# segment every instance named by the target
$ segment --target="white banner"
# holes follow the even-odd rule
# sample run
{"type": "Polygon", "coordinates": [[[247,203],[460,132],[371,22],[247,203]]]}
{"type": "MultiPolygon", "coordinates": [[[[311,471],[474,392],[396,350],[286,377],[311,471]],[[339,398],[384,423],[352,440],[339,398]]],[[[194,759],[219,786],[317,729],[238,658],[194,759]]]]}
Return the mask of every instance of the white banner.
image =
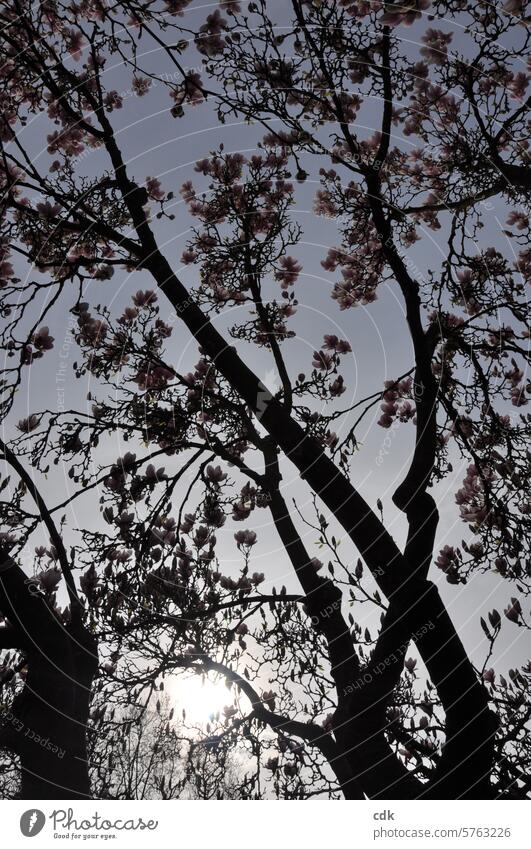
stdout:
{"type": "Polygon", "coordinates": [[[363,849],[367,847],[416,846],[425,849],[440,847],[506,847],[512,849],[529,849],[531,843],[526,817],[530,811],[525,802],[509,801],[497,804],[484,802],[336,802],[314,801],[296,803],[272,801],[246,802],[227,801],[213,802],[176,800],[147,802],[127,801],[36,802],[18,801],[0,802],[3,844],[7,848],[32,845],[36,849],[67,844],[126,847],[192,849],[212,846],[216,849],[237,849],[241,845],[259,849],[270,849],[339,847],[343,849],[363,849]]]}

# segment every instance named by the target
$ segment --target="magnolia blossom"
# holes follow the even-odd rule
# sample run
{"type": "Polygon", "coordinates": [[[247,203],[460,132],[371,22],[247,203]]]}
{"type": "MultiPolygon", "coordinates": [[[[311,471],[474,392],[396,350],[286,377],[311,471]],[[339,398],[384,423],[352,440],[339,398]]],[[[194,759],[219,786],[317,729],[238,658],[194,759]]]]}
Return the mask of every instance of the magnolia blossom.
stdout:
{"type": "Polygon", "coordinates": [[[164,4],[166,9],[168,13],[179,16],[182,16],[184,11],[189,4],[190,6],[191,0],[164,0],[164,4]]]}
{"type": "Polygon", "coordinates": [[[117,109],[121,109],[123,106],[123,100],[117,91],[114,90],[109,92],[105,95],[104,102],[107,108],[111,112],[117,109]]]}
{"type": "Polygon", "coordinates": [[[314,351],[313,356],[312,365],[315,369],[320,370],[326,371],[330,369],[333,365],[333,361],[332,356],[322,351],[314,351]]]}
{"type": "Polygon", "coordinates": [[[287,777],[293,777],[297,774],[298,770],[298,766],[296,762],[286,763],[283,768],[284,772],[287,777]]]}
{"type": "Polygon", "coordinates": [[[186,76],[182,84],[173,89],[169,94],[174,101],[174,105],[170,110],[172,117],[182,117],[184,114],[183,103],[188,102],[192,107],[200,104],[204,99],[201,77],[198,73],[194,72],[186,76]]]}
{"type": "Polygon", "coordinates": [[[343,394],[346,390],[343,377],[340,374],[334,381],[330,383],[329,390],[332,397],[338,397],[343,394]]]}
{"type": "Polygon", "coordinates": [[[275,272],[275,279],[281,283],[281,288],[286,289],[295,283],[303,267],[292,257],[286,256],[280,259],[280,267],[275,272]]]}
{"type": "Polygon", "coordinates": [[[522,610],[520,602],[517,598],[511,597],[511,603],[508,607],[504,609],[504,613],[507,619],[508,619],[516,624],[520,624],[520,619],[522,615],[522,610]]]}
{"type": "Polygon", "coordinates": [[[140,308],[148,306],[153,304],[157,302],[157,294],[152,290],[148,290],[144,291],[140,290],[132,297],[133,302],[136,307],[140,308]]]}
{"type": "Polygon", "coordinates": [[[87,597],[91,597],[100,579],[97,574],[95,565],[91,565],[87,571],[80,577],[80,587],[87,597]]]}
{"type": "Polygon", "coordinates": [[[326,350],[330,350],[340,354],[344,354],[352,352],[351,344],[348,341],[339,339],[336,335],[324,335],[322,347],[326,350]]]}
{"type": "Polygon", "coordinates": [[[35,429],[38,425],[40,421],[39,415],[35,414],[31,414],[28,418],[22,419],[18,421],[17,427],[20,431],[25,433],[29,433],[35,429]]]}
{"type": "Polygon", "coordinates": [[[141,97],[147,94],[151,86],[151,81],[149,78],[134,76],[132,82],[132,89],[135,95],[141,97]]]}
{"type": "Polygon", "coordinates": [[[268,707],[271,711],[275,711],[276,699],[276,694],[272,691],[263,691],[262,696],[263,701],[268,707]]]}
{"type": "Polygon", "coordinates": [[[409,377],[398,382],[390,380],[385,381],[385,390],[383,394],[383,401],[380,408],[384,412],[378,421],[379,425],[385,428],[391,427],[396,416],[403,422],[413,419],[415,415],[415,411],[409,400],[400,400],[412,396],[413,384],[412,379],[409,377]]]}
{"type": "Polygon", "coordinates": [[[213,483],[220,483],[227,479],[227,473],[223,472],[220,466],[215,466],[209,465],[206,469],[206,474],[207,480],[213,483]]]}
{"type": "Polygon", "coordinates": [[[40,587],[47,593],[51,593],[55,591],[62,578],[62,573],[60,568],[56,567],[52,567],[36,575],[40,587]]]}
{"type": "Polygon", "coordinates": [[[485,502],[485,495],[483,482],[479,476],[476,468],[473,464],[468,467],[463,485],[456,494],[455,499],[460,508],[460,514],[463,519],[474,527],[482,524],[488,515],[488,509],[485,502]]]}
{"type": "Polygon", "coordinates": [[[507,87],[514,99],[519,100],[523,100],[526,92],[529,85],[530,77],[526,74],[522,72],[517,73],[512,75],[511,79],[507,82],[507,87]]]}
{"type": "Polygon", "coordinates": [[[459,582],[459,578],[458,571],[460,563],[460,550],[448,545],[445,545],[440,552],[435,562],[438,568],[442,570],[446,575],[448,582],[455,584],[459,582]]]}
{"type": "Polygon", "coordinates": [[[234,539],[236,540],[238,547],[250,547],[256,544],[257,538],[256,532],[249,530],[240,530],[234,534],[234,539]]]}
{"type": "Polygon", "coordinates": [[[395,4],[385,4],[385,14],[380,18],[380,23],[393,27],[402,24],[406,26],[411,26],[417,19],[421,17],[423,11],[427,10],[430,5],[430,0],[400,0],[395,4]]]}
{"type": "Polygon", "coordinates": [[[160,482],[166,478],[165,470],[162,466],[157,470],[153,464],[149,464],[146,469],[145,474],[146,480],[152,483],[160,482]]]}
{"type": "Polygon", "coordinates": [[[85,149],[85,138],[82,130],[75,127],[64,127],[63,129],[54,131],[46,137],[48,145],[47,149],[49,153],[61,152],[68,157],[78,157],[85,149]]]}
{"type": "Polygon", "coordinates": [[[235,521],[243,521],[248,518],[251,512],[251,506],[249,502],[238,501],[232,505],[232,516],[235,521]]]}
{"type": "Polygon", "coordinates": [[[166,193],[163,189],[159,180],[153,177],[147,177],[145,183],[148,196],[153,200],[160,201],[164,198],[166,193]]]}
{"type": "Polygon", "coordinates": [[[62,208],[57,204],[53,204],[49,201],[45,201],[37,203],[36,208],[39,214],[39,217],[46,220],[54,220],[59,214],[62,208]]]}
{"type": "Polygon", "coordinates": [[[219,4],[222,8],[222,10],[228,14],[236,14],[241,12],[241,4],[235,0],[219,0],[219,4]]]}
{"type": "Polygon", "coordinates": [[[71,56],[77,61],[81,60],[82,52],[86,44],[86,41],[81,31],[73,28],[66,31],[66,37],[67,49],[71,56]]]}
{"type": "Polygon", "coordinates": [[[223,18],[219,10],[217,9],[207,16],[206,23],[200,27],[198,36],[196,38],[196,47],[198,51],[208,57],[216,56],[222,52],[226,42],[221,34],[227,29],[227,20],[223,18]]]}
{"type": "Polygon", "coordinates": [[[447,51],[448,46],[452,40],[453,34],[447,33],[432,28],[428,28],[421,38],[426,47],[421,48],[420,53],[428,62],[438,65],[444,65],[448,60],[447,51]]]}

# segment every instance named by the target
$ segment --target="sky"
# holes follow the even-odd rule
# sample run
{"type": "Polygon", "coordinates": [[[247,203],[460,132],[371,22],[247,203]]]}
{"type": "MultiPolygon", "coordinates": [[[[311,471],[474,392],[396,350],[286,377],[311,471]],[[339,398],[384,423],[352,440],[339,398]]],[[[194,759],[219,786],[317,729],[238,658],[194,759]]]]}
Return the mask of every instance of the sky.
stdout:
{"type": "MultiPolygon", "coordinates": [[[[310,177],[297,193],[293,216],[304,232],[300,243],[292,252],[304,265],[296,290],[300,305],[292,324],[297,338],[289,343],[289,373],[309,372],[312,352],[320,346],[323,335],[332,333],[351,342],[352,354],[345,358],[342,372],[348,387],[339,404],[342,408],[379,389],[386,379],[397,377],[412,367],[412,353],[399,291],[393,283],[381,285],[376,303],[342,312],[330,295],[336,277],[320,267],[329,247],[338,243],[337,222],[315,216],[312,206],[322,160],[316,157],[304,163],[310,177]]],[[[171,117],[169,93],[159,84],[145,99],[134,96],[128,88],[129,74],[117,64],[106,71],[117,79],[112,85],[124,94],[124,107],[111,115],[131,175],[140,182],[149,176],[159,178],[167,191],[174,190],[173,222],[156,223],[159,241],[173,268],[189,287],[197,283],[198,271],[193,265],[182,268],[181,259],[193,222],[178,194],[181,184],[192,177],[199,184],[199,176],[193,173],[193,164],[223,143],[226,151],[254,152],[262,130],[235,119],[221,126],[210,103],[187,111],[181,120],[171,117]]],[[[18,419],[40,409],[87,408],[87,391],[98,393],[90,376],[76,381],[72,366],[79,357],[72,339],[71,301],[65,298],[47,320],[56,347],[28,371],[14,410],[5,425],[8,435],[18,419]]],[[[375,424],[380,412],[377,404],[365,419],[358,436],[361,447],[352,464],[352,481],[373,508],[381,498],[386,525],[399,543],[403,545],[406,528],[401,513],[392,506],[391,495],[409,467],[415,431],[410,424],[386,431],[375,424]]],[[[481,664],[487,647],[478,619],[494,607],[500,609],[509,602],[511,590],[496,574],[477,575],[465,586],[448,585],[443,574],[433,565],[429,577],[438,583],[450,613],[473,660],[481,664]]],[[[260,540],[253,553],[252,568],[266,573],[267,586],[286,584],[289,591],[298,589],[292,570],[265,510],[255,512],[251,520],[260,540]]],[[[467,463],[455,457],[454,471],[435,491],[441,517],[435,549],[471,536],[459,519],[454,495],[464,476],[467,463]]],[[[111,281],[92,283],[87,295],[91,304],[105,303],[117,317],[136,290],[154,287],[146,272],[117,273],[111,281]]],[[[501,672],[527,659],[526,631],[504,621],[492,661],[501,672]]],[[[441,264],[446,248],[445,230],[429,232],[407,256],[420,275],[441,264]]],[[[197,346],[184,325],[177,323],[168,347],[168,358],[180,372],[188,372],[197,360],[197,346]]],[[[290,464],[282,463],[285,501],[296,499],[299,509],[313,522],[311,493],[290,464]]],[[[50,129],[48,117],[41,115],[31,120],[23,136],[37,164],[48,161],[45,138],[50,129]]],[[[241,355],[271,390],[277,381],[270,356],[245,343],[235,342],[241,355]]],[[[230,522],[217,533],[225,574],[238,569],[241,559],[231,536],[237,529],[230,522]]],[[[95,494],[80,499],[70,513],[68,535],[81,523],[100,523],[95,494]]],[[[507,242],[501,231],[506,212],[503,205],[493,200],[482,236],[483,244],[507,242]]],[[[40,484],[51,504],[63,501],[71,486],[66,468],[59,468],[40,484]]],[[[114,434],[94,460],[113,460],[125,451],[114,434]]],[[[379,123],[379,104],[370,104],[359,135],[370,135],[379,123]]],[[[80,170],[95,174],[102,168],[103,154],[92,152],[78,161],[80,170]]],[[[235,320],[234,309],[227,309],[213,321],[224,332],[235,320]]],[[[315,557],[316,533],[298,521],[298,528],[315,557]]],[[[142,58],[162,73],[165,60],[158,52],[142,58]]],[[[358,553],[345,537],[342,546],[343,557],[354,562],[358,553]]],[[[360,625],[374,624],[374,614],[362,607],[360,625]]],[[[193,3],[193,14],[202,14],[214,4],[193,3]]],[[[454,21],[440,27],[461,37],[454,21]]],[[[161,317],[172,319],[170,307],[161,302],[161,317]]],[[[278,0],[267,5],[281,13],[286,6],[278,0]]],[[[414,27],[404,36],[415,41],[414,27]]],[[[336,537],[346,536],[338,526],[336,537]]],[[[350,421],[344,420],[340,437],[350,421]]]]}

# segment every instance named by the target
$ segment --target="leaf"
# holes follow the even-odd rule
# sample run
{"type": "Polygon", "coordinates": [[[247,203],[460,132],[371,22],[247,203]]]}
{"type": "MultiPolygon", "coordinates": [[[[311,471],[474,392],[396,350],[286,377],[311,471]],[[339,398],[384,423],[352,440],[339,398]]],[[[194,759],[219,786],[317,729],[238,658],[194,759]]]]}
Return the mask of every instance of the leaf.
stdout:
{"type": "Polygon", "coordinates": [[[490,631],[483,617],[481,617],[480,620],[481,626],[486,636],[489,641],[493,638],[490,631]]]}

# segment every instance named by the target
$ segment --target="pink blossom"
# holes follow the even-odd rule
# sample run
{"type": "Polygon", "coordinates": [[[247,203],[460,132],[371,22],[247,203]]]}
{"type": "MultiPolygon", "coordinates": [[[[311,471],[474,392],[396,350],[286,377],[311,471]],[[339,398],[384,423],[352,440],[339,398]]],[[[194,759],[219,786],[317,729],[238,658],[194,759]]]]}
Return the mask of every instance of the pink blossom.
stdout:
{"type": "Polygon", "coordinates": [[[221,15],[217,8],[213,13],[209,14],[205,24],[200,27],[199,33],[196,39],[196,47],[199,52],[209,57],[215,56],[222,52],[225,45],[225,41],[221,34],[227,29],[227,21],[221,15]]]}
{"type": "Polygon", "coordinates": [[[321,350],[319,351],[314,351],[312,365],[315,369],[327,371],[333,366],[333,360],[331,356],[321,350]]]}
{"type": "Polygon", "coordinates": [[[433,64],[442,66],[448,61],[447,48],[452,39],[452,34],[443,32],[432,28],[428,28],[421,38],[426,47],[421,48],[420,53],[427,61],[433,64]]]}
{"type": "Polygon", "coordinates": [[[144,291],[140,290],[132,297],[133,302],[137,307],[141,308],[150,305],[154,304],[157,300],[157,294],[152,290],[148,290],[144,291]]]}
{"type": "Polygon", "coordinates": [[[475,465],[469,465],[463,484],[456,494],[455,499],[460,508],[461,517],[467,522],[473,526],[479,525],[486,519],[488,512],[485,502],[485,495],[482,481],[479,477],[475,465]]]}
{"type": "Polygon", "coordinates": [[[109,92],[105,95],[104,102],[108,110],[112,112],[115,109],[121,109],[123,105],[122,97],[118,93],[118,92],[113,90],[109,92]]]}
{"type": "Polygon", "coordinates": [[[485,670],[484,671],[482,675],[483,680],[489,683],[490,684],[494,684],[495,678],[495,674],[494,669],[490,668],[485,670]]]}
{"type": "Polygon", "coordinates": [[[276,694],[272,691],[263,691],[262,696],[263,701],[268,707],[271,711],[275,711],[276,699],[276,694]]]}
{"type": "Polygon", "coordinates": [[[164,4],[167,11],[171,14],[178,16],[182,16],[186,7],[190,4],[191,0],[164,0],[164,4]]]}
{"type": "Polygon", "coordinates": [[[53,132],[47,137],[48,147],[47,149],[50,154],[61,150],[66,156],[79,156],[85,149],[83,132],[79,128],[73,127],[66,127],[61,130],[57,130],[53,132]]]}
{"type": "Polygon", "coordinates": [[[35,414],[31,414],[28,418],[19,420],[17,427],[20,431],[25,433],[29,433],[35,429],[38,425],[40,421],[39,415],[35,414]]]}
{"type": "Polygon", "coordinates": [[[223,11],[229,14],[235,14],[241,12],[241,4],[235,0],[219,0],[219,4],[222,8],[223,11]]]}
{"type": "Polygon", "coordinates": [[[118,323],[123,325],[126,324],[131,324],[138,316],[138,309],[130,307],[126,307],[122,315],[118,320],[118,323]]]}
{"type": "Polygon", "coordinates": [[[256,544],[257,538],[256,532],[249,530],[240,530],[234,534],[234,539],[236,540],[238,547],[244,546],[245,547],[250,547],[256,544]]]}
{"type": "Polygon", "coordinates": [[[511,621],[516,624],[520,624],[519,620],[522,614],[521,604],[517,598],[511,597],[511,603],[508,607],[504,609],[504,613],[507,619],[511,621]]]}
{"type": "Polygon", "coordinates": [[[206,469],[206,473],[207,479],[211,482],[216,483],[220,483],[227,479],[227,473],[223,472],[220,466],[215,466],[209,465],[206,469]]]}
{"type": "Polygon", "coordinates": [[[524,0],[505,0],[503,7],[505,11],[509,14],[513,14],[518,15],[522,13],[523,8],[524,4],[524,0]]]}
{"type": "Polygon", "coordinates": [[[100,418],[104,415],[105,411],[105,407],[101,405],[97,404],[93,404],[91,408],[92,414],[95,419],[99,419],[100,418]]]}
{"type": "Polygon", "coordinates": [[[298,770],[298,766],[296,762],[291,763],[286,763],[283,768],[284,772],[287,777],[293,777],[297,774],[298,770]]]}
{"type": "Polygon", "coordinates": [[[38,574],[37,577],[40,587],[47,593],[51,593],[55,591],[62,577],[62,571],[57,567],[52,567],[38,574]]]}
{"type": "Polygon", "coordinates": [[[228,576],[221,575],[219,582],[223,589],[232,590],[236,589],[238,583],[234,579],[228,576]]]}
{"type": "Polygon", "coordinates": [[[338,337],[334,335],[324,335],[323,342],[323,349],[334,351],[340,354],[345,354],[353,351],[349,341],[338,339],[338,337]]]}
{"type": "Polygon", "coordinates": [[[528,215],[523,212],[513,210],[509,214],[507,218],[507,224],[511,226],[515,226],[517,230],[523,231],[529,229],[529,219],[528,215]]]}
{"type": "Polygon", "coordinates": [[[417,19],[421,17],[423,11],[427,10],[430,5],[430,0],[401,0],[395,5],[386,5],[386,10],[384,14],[380,19],[380,23],[393,27],[402,24],[406,26],[411,26],[417,19]]]}
{"type": "Polygon", "coordinates": [[[235,521],[243,521],[249,517],[251,511],[251,507],[246,503],[239,501],[233,504],[232,511],[232,516],[235,521]]]}
{"type": "Polygon", "coordinates": [[[153,389],[164,389],[173,376],[172,372],[164,366],[155,366],[153,367],[149,365],[139,371],[134,379],[137,383],[140,389],[144,390],[153,389]]]}
{"type": "Polygon", "coordinates": [[[93,565],[80,577],[80,587],[87,597],[90,597],[93,593],[99,581],[95,566],[93,565]]]}
{"type": "Polygon", "coordinates": [[[135,95],[141,97],[146,95],[149,90],[151,86],[151,81],[149,78],[134,76],[132,82],[132,88],[135,95]]]}
{"type": "Polygon", "coordinates": [[[332,397],[338,397],[343,394],[346,390],[343,377],[340,375],[329,385],[329,390],[332,397]]]}
{"type": "Polygon", "coordinates": [[[149,464],[146,469],[145,476],[148,481],[153,482],[158,482],[166,478],[165,471],[163,467],[156,470],[154,464],[149,464]]]}
{"type": "Polygon", "coordinates": [[[334,713],[330,713],[325,716],[321,724],[324,730],[330,733],[333,729],[334,713]]]}
{"type": "Polygon", "coordinates": [[[281,288],[286,289],[295,283],[303,267],[292,257],[286,256],[280,259],[280,268],[275,271],[275,279],[281,283],[281,288]]]}
{"type": "Polygon", "coordinates": [[[339,440],[338,434],[333,431],[327,431],[322,440],[324,445],[331,449],[335,448],[339,440]]]}
{"type": "Polygon", "coordinates": [[[200,74],[196,72],[194,72],[187,75],[184,82],[184,95],[187,101],[194,107],[204,101],[204,96],[202,86],[202,80],[200,74]]]}
{"type": "Polygon", "coordinates": [[[86,42],[82,34],[79,30],[71,29],[67,31],[66,38],[67,49],[70,54],[76,61],[80,60],[84,46],[85,46],[86,42]]]}
{"type": "Polygon", "coordinates": [[[57,217],[61,210],[61,207],[57,204],[53,204],[48,201],[37,203],[36,208],[41,218],[47,220],[51,220],[57,217]]]}
{"type": "Polygon", "coordinates": [[[162,188],[161,184],[159,180],[153,177],[147,177],[145,183],[147,192],[149,197],[154,200],[160,201],[164,198],[166,193],[162,188]]]}
{"type": "Polygon", "coordinates": [[[523,72],[519,72],[514,74],[507,84],[507,87],[514,99],[523,100],[524,97],[529,84],[529,76],[523,72]]]}

